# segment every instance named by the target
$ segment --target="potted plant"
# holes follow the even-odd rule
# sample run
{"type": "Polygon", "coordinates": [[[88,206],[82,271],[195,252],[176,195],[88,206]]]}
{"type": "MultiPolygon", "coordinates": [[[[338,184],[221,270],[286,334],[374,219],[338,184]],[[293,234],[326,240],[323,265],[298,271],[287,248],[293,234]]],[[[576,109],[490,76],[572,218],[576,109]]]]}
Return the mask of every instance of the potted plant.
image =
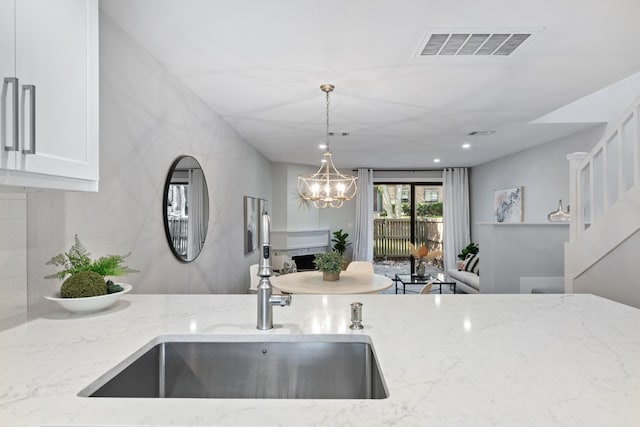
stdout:
{"type": "MultiPolygon", "coordinates": [[[[343,229],[338,230],[333,232],[333,236],[332,241],[334,243],[333,248],[334,251],[339,253],[344,258],[344,255],[347,248],[352,243],[347,240],[349,233],[343,233],[343,229]]],[[[346,269],[348,263],[347,260],[343,259],[342,271],[346,269]]]]}
{"type": "Polygon", "coordinates": [[[352,245],[347,239],[349,235],[348,233],[343,233],[343,228],[333,232],[333,236],[332,241],[334,244],[332,249],[342,255],[345,253],[347,246],[352,245]]]}
{"type": "Polygon", "coordinates": [[[50,259],[46,264],[63,268],[55,274],[45,276],[46,279],[59,279],[64,281],[60,289],[61,298],[83,298],[121,292],[123,288],[110,280],[105,280],[106,275],[112,277],[137,272],[123,263],[127,255],[112,255],[104,256],[92,261],[89,253],[75,234],[75,242],[68,252],[59,254],[50,259]]]}
{"type": "Polygon", "coordinates": [[[479,246],[471,241],[464,249],[463,247],[462,251],[458,254],[457,258],[463,261],[466,259],[469,254],[478,254],[479,250],[479,246]]]}
{"type": "Polygon", "coordinates": [[[317,269],[323,273],[323,280],[328,281],[335,281],[339,280],[339,276],[342,269],[344,259],[341,254],[335,251],[316,254],[313,262],[317,269]]]}

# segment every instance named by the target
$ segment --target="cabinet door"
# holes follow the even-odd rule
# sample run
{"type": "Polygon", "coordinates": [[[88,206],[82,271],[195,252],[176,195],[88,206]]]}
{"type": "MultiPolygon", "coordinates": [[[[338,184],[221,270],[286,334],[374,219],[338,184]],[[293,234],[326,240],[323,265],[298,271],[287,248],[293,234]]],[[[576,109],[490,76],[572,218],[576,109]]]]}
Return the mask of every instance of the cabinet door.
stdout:
{"type": "Polygon", "coordinates": [[[32,150],[35,142],[35,154],[21,154],[17,168],[26,172],[98,181],[98,112],[97,93],[98,87],[97,0],[19,0],[16,4],[16,73],[20,79],[21,89],[20,93],[21,131],[21,150],[32,150]],[[30,132],[35,121],[35,133],[30,132]]]}
{"type": "Polygon", "coordinates": [[[13,169],[15,166],[15,162],[17,154],[15,151],[7,151],[5,147],[14,148],[14,138],[18,138],[18,131],[15,120],[18,119],[18,112],[14,104],[17,85],[16,81],[5,81],[6,78],[12,79],[16,77],[15,68],[15,41],[14,32],[15,0],[0,0],[0,83],[2,87],[0,110],[0,169],[13,169]]]}

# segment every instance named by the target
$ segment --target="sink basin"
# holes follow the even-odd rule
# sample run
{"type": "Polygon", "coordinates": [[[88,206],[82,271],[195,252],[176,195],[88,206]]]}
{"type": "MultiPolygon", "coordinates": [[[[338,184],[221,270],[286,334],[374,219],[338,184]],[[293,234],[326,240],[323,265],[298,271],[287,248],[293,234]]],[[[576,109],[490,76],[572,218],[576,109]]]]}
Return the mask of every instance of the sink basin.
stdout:
{"type": "Polygon", "coordinates": [[[80,392],[79,396],[94,397],[180,398],[301,399],[384,399],[389,395],[369,337],[360,335],[291,335],[285,336],[233,336],[233,342],[223,336],[204,336],[195,341],[193,336],[176,338],[158,337],[80,392]]]}

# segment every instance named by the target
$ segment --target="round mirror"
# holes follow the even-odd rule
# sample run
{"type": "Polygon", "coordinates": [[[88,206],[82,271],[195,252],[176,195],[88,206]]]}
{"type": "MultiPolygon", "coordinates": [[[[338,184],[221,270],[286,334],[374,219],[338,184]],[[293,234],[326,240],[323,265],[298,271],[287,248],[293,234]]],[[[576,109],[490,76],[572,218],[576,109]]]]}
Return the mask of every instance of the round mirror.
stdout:
{"type": "Polygon", "coordinates": [[[169,246],[178,260],[182,262],[190,262],[197,258],[201,251],[205,241],[208,227],[209,211],[208,189],[202,169],[197,160],[190,156],[180,156],[172,164],[165,183],[163,202],[163,211],[165,232],[169,246]]]}

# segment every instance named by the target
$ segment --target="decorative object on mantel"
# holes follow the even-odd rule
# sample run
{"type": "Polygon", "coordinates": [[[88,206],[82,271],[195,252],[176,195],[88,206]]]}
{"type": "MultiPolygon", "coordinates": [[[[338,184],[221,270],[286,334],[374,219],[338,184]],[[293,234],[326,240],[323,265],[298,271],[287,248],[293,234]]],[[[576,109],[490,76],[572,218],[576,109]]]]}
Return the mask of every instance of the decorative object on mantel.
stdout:
{"type": "Polygon", "coordinates": [[[112,277],[124,275],[129,273],[138,272],[124,264],[124,260],[129,254],[123,256],[119,255],[108,255],[92,261],[89,253],[75,234],[74,243],[68,252],[59,254],[51,258],[46,264],[63,267],[61,271],[44,277],[48,279],[65,279],[60,288],[60,292],[53,297],[44,298],[57,302],[66,309],[75,312],[89,312],[101,310],[111,305],[123,294],[131,290],[131,285],[125,284],[117,284],[110,280],[104,280],[107,276],[112,277]]]}
{"type": "Polygon", "coordinates": [[[570,208],[568,205],[566,211],[563,208],[562,201],[560,198],[557,210],[553,211],[548,214],[548,220],[551,222],[566,222],[570,221],[570,208]]]}
{"type": "Polygon", "coordinates": [[[521,186],[494,191],[494,207],[495,205],[494,215],[495,221],[499,223],[518,223],[523,221],[523,187],[521,186]]]}
{"type": "Polygon", "coordinates": [[[317,172],[311,175],[302,175],[298,176],[298,192],[303,199],[312,201],[316,207],[321,208],[331,207],[332,208],[338,208],[342,206],[345,200],[351,200],[357,193],[356,177],[349,175],[345,175],[339,172],[334,165],[332,159],[332,154],[329,148],[329,93],[333,91],[335,87],[330,84],[324,84],[319,87],[326,95],[326,129],[323,159],[320,167],[317,172]]]}
{"type": "Polygon", "coordinates": [[[338,252],[332,251],[330,252],[315,254],[314,264],[318,270],[323,273],[323,280],[328,281],[335,281],[339,280],[340,272],[342,271],[344,258],[338,252]]]}

